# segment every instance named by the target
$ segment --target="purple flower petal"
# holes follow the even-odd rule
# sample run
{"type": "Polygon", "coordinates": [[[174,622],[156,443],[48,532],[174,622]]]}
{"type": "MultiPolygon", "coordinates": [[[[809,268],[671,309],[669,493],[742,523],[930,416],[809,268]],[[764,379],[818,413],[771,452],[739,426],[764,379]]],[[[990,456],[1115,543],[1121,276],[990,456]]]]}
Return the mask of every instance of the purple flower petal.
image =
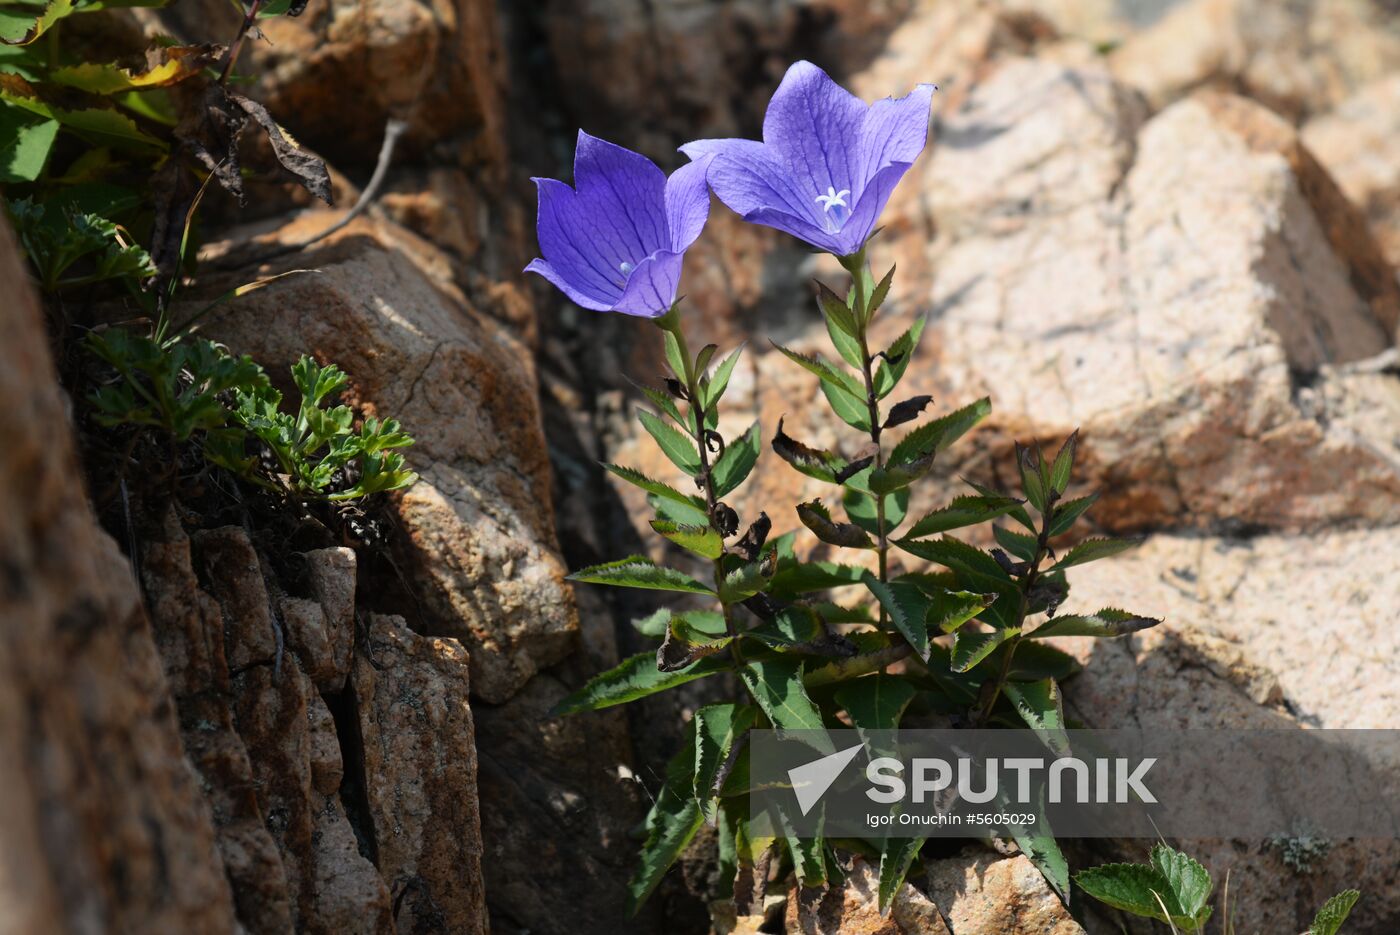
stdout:
{"type": "Polygon", "coordinates": [[[664,208],[665,174],[646,157],[580,131],[575,155],[574,180],[579,199],[594,213],[596,227],[614,252],[616,270],[623,261],[635,262],[670,245],[664,208]]]}
{"type": "Polygon", "coordinates": [[[926,145],[932,85],[921,85],[903,99],[885,99],[868,107],[810,62],[797,62],[788,71],[769,104],[764,123],[762,143],[743,140],[697,140],[680,148],[693,159],[713,158],[707,178],[718,197],[747,220],[784,230],[823,250],[842,255],[854,254],[863,246],[899,180],[926,145]]]}
{"type": "Polygon", "coordinates": [[[554,179],[536,178],[538,197],[537,235],[544,258],[555,273],[572,284],[572,288],[579,293],[595,297],[595,301],[611,301],[621,295],[626,276],[618,274],[620,260],[614,248],[600,230],[595,212],[567,185],[554,179]]]}
{"type": "Polygon", "coordinates": [[[817,227],[810,222],[777,209],[759,209],[743,216],[746,221],[781,230],[819,249],[838,255],[844,255],[850,251],[844,250],[845,242],[839,234],[834,234],[817,227]]]}
{"type": "Polygon", "coordinates": [[[655,318],[665,314],[671,307],[675,300],[682,269],[683,253],[663,250],[641,261],[631,272],[622,295],[612,307],[615,311],[638,317],[655,318]]]}
{"type": "Polygon", "coordinates": [[[677,170],[665,183],[665,211],[669,231],[670,249],[677,253],[683,252],[697,239],[707,220],[710,206],[710,196],[706,177],[711,157],[703,155],[700,159],[677,170]]]}
{"type": "Polygon", "coordinates": [[[862,141],[860,170],[861,192],[856,195],[859,199],[865,187],[884,168],[897,163],[912,164],[926,146],[929,123],[929,113],[934,86],[930,84],[919,84],[910,94],[898,99],[886,98],[872,104],[864,120],[861,135],[862,141]]]}
{"type": "Polygon", "coordinates": [[[610,311],[616,299],[588,294],[574,285],[573,281],[561,274],[543,258],[536,258],[527,265],[524,271],[536,273],[544,277],[563,292],[573,301],[582,307],[598,311],[610,311]]]}
{"type": "Polygon", "coordinates": [[[665,314],[674,303],[682,268],[684,250],[698,237],[709,215],[709,192],[706,180],[709,159],[702,159],[680,169],[669,179],[646,157],[580,132],[575,158],[575,188],[553,179],[535,179],[539,195],[537,229],[542,255],[525,269],[545,277],[583,308],[654,318],[665,314]]]}
{"type": "Polygon", "coordinates": [[[826,73],[810,62],[800,61],[790,67],[768,105],[763,124],[763,144],[786,163],[790,170],[810,185],[805,200],[815,205],[814,198],[831,190],[845,190],[857,195],[865,180],[856,176],[862,168],[862,130],[868,107],[859,99],[834,82],[826,73]]]}
{"type": "Polygon", "coordinates": [[[694,159],[708,155],[714,157],[708,175],[709,184],[719,198],[734,211],[747,219],[751,213],[762,210],[777,210],[819,227],[823,224],[817,202],[796,187],[794,175],[786,163],[763,143],[740,139],[694,141],[681,147],[682,152],[694,159]]]}

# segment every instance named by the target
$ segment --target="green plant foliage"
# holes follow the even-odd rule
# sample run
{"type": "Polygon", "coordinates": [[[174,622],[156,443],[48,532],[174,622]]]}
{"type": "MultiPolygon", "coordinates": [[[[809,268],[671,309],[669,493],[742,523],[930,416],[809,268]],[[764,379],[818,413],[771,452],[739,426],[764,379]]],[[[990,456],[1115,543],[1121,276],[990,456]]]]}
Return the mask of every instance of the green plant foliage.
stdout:
{"type": "Polygon", "coordinates": [[[703,660],[695,665],[679,671],[663,672],[656,667],[655,654],[649,652],[632,656],[615,668],[599,674],[578,690],[559,702],[551,712],[555,716],[589,710],[596,710],[633,701],[722,670],[723,666],[712,660],[703,660]]]}
{"type": "Polygon", "coordinates": [[[241,433],[229,430],[231,415],[221,396],[243,387],[266,386],[266,375],[248,356],[234,357],[209,340],[196,339],[165,348],[154,340],[119,328],[89,333],[87,348],[116,372],[114,378],[97,389],[91,397],[95,418],[106,426],[131,425],[155,427],[179,443],[191,440],[197,432],[230,434],[241,439],[241,433]]]}
{"type": "MultiPolygon", "coordinates": [[[[642,634],[661,641],[655,654],[640,654],[598,677],[560,704],[559,714],[634,701],[715,672],[730,672],[742,695],[701,707],[658,795],[633,895],[643,899],[694,832],[699,815],[714,821],[724,886],[754,864],[764,846],[748,834],[744,733],[751,729],[815,731],[824,754],[831,751],[822,726],[849,723],[864,732],[897,727],[909,710],[936,711],[973,727],[1026,725],[1060,752],[1070,752],[1059,683],[1080,668],[1073,657],[1039,640],[1047,636],[1113,637],[1143,629],[1158,621],[1116,609],[1060,615],[1070,591],[1065,569],[1121,551],[1130,541],[1090,539],[1060,545],[1096,501],[1092,492],[1068,498],[1079,441],[1077,432],[1048,459],[1036,448],[1016,451],[1021,490],[1005,493],[982,484],[904,525],[914,493],[948,449],[991,413],[989,398],[939,412],[928,394],[896,395],[901,383],[914,373],[925,319],[917,318],[886,349],[871,347],[870,324],[888,309],[893,270],[877,281],[863,256],[840,258],[853,278],[845,295],[818,283],[816,301],[834,350],[834,357],[775,345],[780,355],[817,378],[837,433],[824,449],[791,436],[780,419],[770,441],[777,460],[825,488],[784,517],[756,511],[743,517],[724,501],[761,470],[758,424],[734,440],[721,437],[718,410],[739,352],[720,359],[713,344],[692,355],[676,308],[658,320],[669,373],[662,389],[638,386],[651,409],[638,412],[643,427],[675,469],[674,476],[648,477],[628,467],[604,465],[613,476],[646,492],[657,515],[650,523],[675,558],[672,569],[638,556],[581,570],[571,580],[681,593],[685,603],[633,622],[642,634]],[[773,527],[798,530],[769,540],[773,527]]],[[[832,841],[797,837],[779,813],[773,852],[797,881],[810,885],[839,878],[832,841]]],[[[921,851],[922,839],[840,842],[880,861],[879,904],[887,913],[921,851]]],[[[1006,830],[1063,899],[1069,896],[1070,865],[1053,837],[1006,830]]],[[[1149,872],[1171,878],[1183,899],[1178,915],[1196,911],[1191,881],[1175,863],[1149,872]]]]}
{"type": "Polygon", "coordinates": [[[1345,922],[1360,896],[1360,891],[1350,888],[1330,898],[1319,910],[1309,928],[1308,935],[1335,935],[1345,922]]]}
{"type": "Polygon", "coordinates": [[[281,393],[267,383],[235,391],[234,420],[268,447],[278,466],[273,486],[292,496],[337,501],[363,497],[373,493],[402,489],[417,481],[417,475],[405,468],[404,457],[395,450],[414,444],[394,419],[365,419],[358,431],[354,430],[354,412],[347,406],[325,407],[326,399],[343,388],[349,379],[335,365],[322,366],[305,355],[290,369],[300,398],[296,414],[283,411],[281,393]]]}
{"type": "Polygon", "coordinates": [[[1074,882],[1087,894],[1105,904],[1141,917],[1156,919],[1188,932],[1200,931],[1213,910],[1207,903],[1212,890],[1211,878],[1206,869],[1187,855],[1160,844],[1153,847],[1148,864],[1108,864],[1082,871],[1074,876],[1074,882]]]}
{"type": "Polygon", "coordinates": [[[325,408],[326,399],[344,385],[345,376],[334,366],[323,367],[304,357],[293,368],[294,380],[304,395],[297,415],[281,411],[281,398],[262,369],[246,356],[234,357],[221,346],[200,337],[161,342],[121,328],[90,332],[85,346],[114,372],[90,396],[95,421],[107,427],[149,427],[175,443],[199,441],[207,460],[259,486],[295,498],[340,501],[408,487],[418,476],[405,468],[402,455],[395,451],[414,443],[394,419],[365,419],[357,430],[349,407],[325,408]],[[247,448],[260,441],[278,466],[269,472],[247,448]]]}
{"type": "Polygon", "coordinates": [[[138,288],[141,280],[155,275],[156,271],[148,253],[120,226],[98,215],[69,210],[56,214],[28,199],[22,199],[7,204],[10,220],[45,292],[55,292],[64,288],[89,285],[110,280],[123,280],[138,288]]]}

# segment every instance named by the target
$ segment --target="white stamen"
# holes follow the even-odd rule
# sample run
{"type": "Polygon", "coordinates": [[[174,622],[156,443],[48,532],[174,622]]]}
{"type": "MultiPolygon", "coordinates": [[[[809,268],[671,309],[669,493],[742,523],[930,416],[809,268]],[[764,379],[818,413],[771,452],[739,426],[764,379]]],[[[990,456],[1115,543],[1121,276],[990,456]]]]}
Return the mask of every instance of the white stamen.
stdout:
{"type": "Polygon", "coordinates": [[[838,192],[833,186],[829,186],[827,194],[820,194],[816,196],[814,200],[818,203],[822,205],[824,212],[829,212],[835,207],[839,206],[850,208],[844,198],[850,194],[850,189],[843,189],[838,192]]]}
{"type": "Polygon", "coordinates": [[[634,264],[624,261],[619,264],[619,268],[624,276],[629,275],[635,268],[634,264]]]}

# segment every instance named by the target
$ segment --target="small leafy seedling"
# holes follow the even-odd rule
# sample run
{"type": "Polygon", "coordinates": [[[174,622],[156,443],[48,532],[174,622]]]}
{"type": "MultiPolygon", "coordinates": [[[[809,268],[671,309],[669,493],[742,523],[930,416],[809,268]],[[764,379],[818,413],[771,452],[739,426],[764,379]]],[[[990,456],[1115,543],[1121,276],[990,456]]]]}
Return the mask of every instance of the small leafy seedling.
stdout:
{"type": "Polygon", "coordinates": [[[278,468],[258,482],[298,498],[341,501],[406,487],[417,481],[417,475],[405,469],[403,456],[394,450],[414,444],[395,419],[366,418],[357,432],[353,427],[354,412],[344,404],[327,409],[324,404],[347,385],[348,377],[334,365],[322,366],[305,355],[290,369],[301,398],[295,415],[281,410],[282,394],[266,382],[237,390],[232,418],[267,446],[278,468]]]}

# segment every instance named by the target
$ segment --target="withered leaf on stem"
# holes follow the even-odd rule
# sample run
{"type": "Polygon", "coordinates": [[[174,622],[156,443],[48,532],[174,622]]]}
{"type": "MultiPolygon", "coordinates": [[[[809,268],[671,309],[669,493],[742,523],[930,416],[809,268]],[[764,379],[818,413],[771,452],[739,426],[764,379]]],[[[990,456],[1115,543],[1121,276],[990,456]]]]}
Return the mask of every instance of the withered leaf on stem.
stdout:
{"type": "Polygon", "coordinates": [[[657,648],[656,659],[658,671],[671,672],[685,668],[700,659],[723,650],[728,643],[728,639],[699,642],[691,642],[683,635],[677,632],[675,623],[667,629],[661,645],[657,648]]]}
{"type": "Polygon", "coordinates": [[[796,509],[799,518],[820,540],[829,544],[847,548],[874,548],[874,543],[863,529],[854,524],[835,521],[825,506],[818,501],[810,501],[799,505],[796,509]]]}
{"type": "Polygon", "coordinates": [[[773,524],[765,512],[761,512],[759,516],[749,527],[742,538],[736,542],[734,548],[748,563],[757,560],[773,524]]]}
{"type": "Polygon", "coordinates": [[[891,408],[882,428],[890,428],[914,420],[932,400],[931,395],[920,395],[901,402],[891,408]]]}
{"type": "Polygon", "coordinates": [[[296,142],[272,117],[265,107],[255,101],[236,95],[230,95],[234,103],[250,116],[264,129],[278,161],[282,167],[292,174],[307,191],[327,204],[331,203],[331,187],[329,175],[325,164],[321,159],[303,150],[296,142]]]}
{"type": "Polygon", "coordinates": [[[721,501],[716,503],[715,507],[711,514],[711,519],[718,531],[726,538],[733,535],[737,531],[739,519],[737,512],[721,501]]]}

